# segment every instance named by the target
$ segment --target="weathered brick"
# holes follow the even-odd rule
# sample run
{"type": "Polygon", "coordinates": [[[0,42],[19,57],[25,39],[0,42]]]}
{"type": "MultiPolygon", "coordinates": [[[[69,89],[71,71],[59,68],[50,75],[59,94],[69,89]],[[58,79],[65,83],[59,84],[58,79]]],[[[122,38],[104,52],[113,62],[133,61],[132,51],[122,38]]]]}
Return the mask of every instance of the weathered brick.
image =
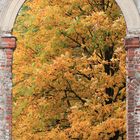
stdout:
{"type": "Polygon", "coordinates": [[[130,140],[140,140],[140,89],[139,87],[140,83],[137,76],[136,72],[139,72],[140,70],[140,42],[139,37],[133,37],[135,38],[130,38],[125,40],[125,45],[127,52],[127,64],[127,79],[128,83],[127,84],[127,106],[128,104],[127,111],[127,139],[130,140]]]}
{"type": "Polygon", "coordinates": [[[12,97],[11,93],[12,89],[12,68],[13,52],[16,46],[16,39],[11,37],[4,37],[1,39],[0,52],[0,109],[0,123],[2,123],[5,125],[1,125],[0,128],[0,140],[9,140],[11,139],[12,131],[12,97]]]}

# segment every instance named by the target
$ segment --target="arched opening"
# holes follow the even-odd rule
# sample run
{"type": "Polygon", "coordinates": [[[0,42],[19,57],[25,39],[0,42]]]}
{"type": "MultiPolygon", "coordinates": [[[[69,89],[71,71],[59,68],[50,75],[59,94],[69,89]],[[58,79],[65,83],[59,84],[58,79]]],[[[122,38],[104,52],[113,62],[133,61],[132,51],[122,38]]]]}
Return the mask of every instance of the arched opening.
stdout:
{"type": "Polygon", "coordinates": [[[15,130],[14,128],[15,139],[25,137],[25,139],[31,138],[34,139],[38,136],[40,138],[49,140],[52,136],[53,139],[80,139],[93,139],[93,134],[96,139],[125,139],[125,103],[125,69],[123,65],[125,65],[125,52],[122,39],[125,37],[125,24],[124,20],[120,15],[117,5],[113,3],[113,7],[107,7],[114,9],[114,13],[110,10],[98,5],[98,7],[92,7],[94,3],[87,3],[84,0],[82,4],[78,1],[66,3],[62,2],[57,3],[57,1],[44,4],[44,1],[40,2],[35,1],[34,3],[29,3],[22,8],[27,11],[20,14],[14,32],[18,38],[19,44],[17,49],[15,55],[15,63],[18,69],[14,69],[16,87],[14,89],[14,98],[16,100],[14,108],[15,112],[19,112],[19,114],[14,114],[18,118],[13,118],[21,124],[20,127],[15,122],[15,130]],[[97,127],[102,130],[96,131],[97,127]],[[117,116],[121,111],[121,114],[118,118],[117,116]],[[22,127],[28,125],[31,127],[22,127]],[[26,122],[23,123],[24,117],[26,122]],[[91,11],[87,10],[91,7],[91,11]],[[108,125],[112,122],[112,126],[108,125]],[[103,130],[107,128],[107,132],[103,130]],[[18,106],[22,102],[22,105],[18,106]]]}
{"type": "MultiPolygon", "coordinates": [[[[138,36],[139,32],[140,20],[138,12],[136,7],[133,1],[129,1],[129,2],[117,0],[116,1],[120,7],[124,15],[126,21],[128,33],[127,31],[127,37],[132,39],[127,39],[126,43],[128,55],[127,57],[131,59],[127,60],[131,62],[139,62],[137,58],[138,57],[139,49],[138,51],[139,43],[138,36]],[[132,18],[131,13],[133,13],[133,17],[132,18]],[[137,55],[137,57],[133,56],[137,55]]],[[[5,16],[3,20],[0,24],[1,30],[1,34],[3,37],[1,41],[2,42],[8,42],[8,46],[10,43],[10,47],[14,44],[10,42],[10,39],[7,39],[10,34],[15,18],[20,7],[23,4],[24,0],[20,1],[20,0],[17,2],[13,0],[13,2],[7,2],[6,8],[7,9],[2,11],[0,16],[1,18],[5,16]]],[[[139,73],[138,70],[139,69],[138,65],[128,65],[128,70],[129,74],[128,78],[132,84],[128,87],[128,93],[132,92],[137,91],[139,83],[138,82],[139,73]],[[135,67],[134,71],[132,68],[135,67]],[[133,88],[133,90],[131,89],[129,88],[133,88]]],[[[78,73],[73,73],[76,75],[76,79],[81,79],[82,75],[85,79],[89,80],[93,80],[92,79],[96,81],[94,75],[91,74],[93,73],[89,73],[89,68],[88,70],[84,63],[83,66],[87,73],[81,73],[81,71],[78,71],[78,73]]],[[[81,97],[75,93],[75,92],[71,87],[69,81],[65,79],[65,84],[63,85],[67,85],[67,88],[63,89],[66,93],[66,89],[72,93],[80,102],[84,104],[88,101],[87,97],[81,97]]],[[[130,121],[130,129],[134,132],[129,134],[129,122],[127,119],[128,123],[128,139],[134,138],[135,140],[136,136],[138,136],[134,128],[139,128],[139,126],[134,126],[133,124],[137,122],[138,122],[137,118],[136,121],[132,121],[132,124],[130,121]]],[[[113,97],[116,101],[116,99],[114,96],[117,89],[111,89],[110,87],[106,87],[105,92],[111,94],[108,96],[112,96],[112,99],[108,99],[107,99],[105,103],[108,104],[112,103],[112,101],[113,97]]],[[[107,38],[101,38],[98,36],[105,34],[110,37],[110,32],[101,32],[103,31],[97,33],[100,33],[96,35],[99,37],[93,37],[95,42],[99,40],[104,44],[109,39],[107,38]]],[[[139,116],[138,115],[134,116],[133,113],[136,114],[138,113],[137,108],[138,110],[137,106],[135,106],[131,109],[128,108],[128,119],[134,117],[134,118],[139,116]]],[[[107,76],[109,75],[109,76],[114,74],[113,70],[111,70],[113,66],[109,65],[105,62],[104,61],[103,69],[104,67],[107,76]],[[109,71],[108,68],[110,66],[111,69],[109,71]]],[[[79,43],[80,47],[81,45],[84,53],[86,52],[86,56],[81,57],[85,62],[85,58],[88,57],[87,49],[84,41],[85,37],[81,36],[81,40],[82,44],[79,43]]],[[[57,61],[60,62],[65,58],[68,64],[71,64],[72,60],[67,59],[70,55],[69,53],[66,53],[61,56],[63,58],[59,58],[55,61],[57,66],[57,61]]],[[[128,104],[130,108],[135,103],[137,103],[140,101],[135,101],[134,96],[132,97],[128,98],[128,104]],[[134,103],[129,104],[129,99],[134,103]]],[[[74,42],[77,43],[73,40],[76,38],[71,38],[71,36],[67,36],[67,32],[60,30],[62,31],[57,33],[62,35],[74,42]]],[[[121,135],[119,131],[120,130],[116,131],[115,132],[114,137],[110,135],[110,138],[115,138],[116,140],[116,136],[121,135]]],[[[72,106],[71,105],[67,97],[67,93],[65,95],[66,102],[68,106],[72,106]]],[[[7,44],[1,43],[2,48],[7,48],[7,44]]],[[[103,14],[103,13],[99,13],[101,14],[100,16],[104,19],[105,18],[106,20],[106,15],[103,14]]],[[[40,128],[36,129],[36,126],[34,132],[40,132],[40,128]]],[[[107,51],[106,52],[107,56],[110,55],[111,50],[107,51]]],[[[82,8],[81,10],[78,4],[76,7],[79,8],[79,11],[84,12],[82,8]]],[[[42,46],[38,46],[37,51],[40,51],[42,46]]],[[[90,63],[86,63],[91,67],[92,67],[90,58],[89,61],[90,63]]],[[[57,120],[59,125],[60,125],[60,119],[56,118],[54,119],[57,120]]],[[[36,27],[35,27],[33,32],[37,32],[38,28],[36,27]]],[[[75,22],[78,22],[79,18],[75,17],[75,22]]],[[[73,32],[72,30],[68,30],[69,34],[72,34],[73,32]]],[[[71,68],[75,67],[75,62],[73,66],[70,65],[70,69],[71,68]]],[[[65,48],[67,44],[64,43],[62,46],[65,48]]],[[[25,73],[26,78],[29,76],[28,73],[25,73]]],[[[109,84],[109,77],[106,77],[106,79],[108,78],[107,84],[109,84]]],[[[89,29],[92,29],[88,24],[87,25],[83,25],[85,26],[89,26],[89,29]]],[[[79,67],[82,63],[83,62],[79,61],[79,67]]],[[[91,20],[87,18],[84,18],[88,21],[90,21],[91,20]]],[[[105,24],[103,20],[100,24],[105,24]]],[[[96,48],[98,48],[97,43],[95,44],[96,48]]],[[[67,15],[71,14],[69,10],[67,15]]],[[[89,31],[89,34],[92,35],[92,32],[89,31]]],[[[6,52],[7,53],[3,55],[7,55],[10,52],[6,52]]],[[[96,26],[95,30],[97,30],[98,26],[96,26]]],[[[102,72],[102,68],[100,65],[100,69],[102,72]]],[[[137,97],[139,97],[138,91],[137,93],[137,97]]],[[[98,115],[98,111],[94,110],[98,115]]],[[[26,103],[22,106],[26,106],[27,103],[26,103]]],[[[80,134],[79,138],[83,137],[80,134]]],[[[56,7],[57,11],[59,14],[59,11],[56,7]]],[[[98,57],[102,57],[100,54],[98,57]]],[[[88,83],[84,81],[86,85],[88,83]]],[[[94,16],[99,16],[95,14],[94,16]]],[[[98,64],[96,62],[94,65],[98,64]]],[[[108,19],[105,21],[108,22],[108,19]]],[[[70,75],[73,71],[69,74],[70,77],[70,75]]],[[[92,15],[88,15],[89,17],[92,15]]],[[[96,18],[100,21],[100,19],[96,18]]],[[[120,22],[118,19],[118,23],[120,22]]],[[[116,33],[114,36],[116,37],[116,33]]],[[[99,46],[102,44],[98,44],[99,46]]],[[[33,52],[36,50],[32,50],[33,52]]],[[[76,52],[80,52],[79,50],[76,52]]],[[[43,79],[43,75],[41,78],[43,79]]],[[[41,97],[45,97],[44,95],[41,97]]],[[[40,40],[41,38],[37,39],[40,40]]],[[[119,77],[115,77],[118,78],[119,80],[119,77]]],[[[115,85],[112,86],[116,86],[116,83],[115,85]]],[[[101,90],[100,93],[102,93],[101,90]]],[[[99,97],[99,95],[96,96],[99,97]]],[[[55,123],[57,123],[56,120],[55,123]]],[[[24,7],[27,8],[29,7],[24,7]]],[[[50,11],[52,10],[51,8],[50,11]]],[[[94,17],[93,20],[94,22],[94,17]]],[[[96,20],[95,23],[96,25],[96,20]]],[[[82,28],[85,29],[84,27],[82,28]]],[[[64,38],[59,38],[62,39],[64,38]]],[[[71,42],[70,43],[73,45],[71,42]]],[[[105,58],[106,61],[106,56],[105,58]]],[[[110,59],[112,58],[107,58],[110,59]]],[[[101,76],[100,74],[99,77],[101,76]]],[[[95,88],[94,86],[93,89],[95,88]]]]}

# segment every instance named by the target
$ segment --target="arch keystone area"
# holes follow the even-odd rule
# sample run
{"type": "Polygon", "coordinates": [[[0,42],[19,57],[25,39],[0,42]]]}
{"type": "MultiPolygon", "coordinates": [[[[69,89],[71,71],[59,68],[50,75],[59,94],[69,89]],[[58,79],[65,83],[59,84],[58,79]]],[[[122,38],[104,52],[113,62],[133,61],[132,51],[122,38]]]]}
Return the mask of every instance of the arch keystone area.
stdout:
{"type": "MultiPolygon", "coordinates": [[[[115,0],[121,9],[125,19],[127,28],[127,34],[125,40],[125,44],[127,55],[126,59],[127,69],[127,87],[126,85],[127,91],[127,140],[140,140],[140,13],[140,0],[115,0]]],[[[11,34],[16,17],[21,7],[26,0],[0,0],[0,140],[11,140],[12,138],[12,82],[12,75],[11,70],[12,72],[12,67],[13,53],[16,46],[16,41],[15,37],[11,34]]]]}

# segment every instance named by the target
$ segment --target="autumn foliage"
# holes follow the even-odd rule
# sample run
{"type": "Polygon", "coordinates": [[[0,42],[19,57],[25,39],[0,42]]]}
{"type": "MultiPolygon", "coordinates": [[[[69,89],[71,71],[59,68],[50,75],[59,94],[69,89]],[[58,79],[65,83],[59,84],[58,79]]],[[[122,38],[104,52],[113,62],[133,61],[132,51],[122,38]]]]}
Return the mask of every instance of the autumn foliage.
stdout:
{"type": "Polygon", "coordinates": [[[13,106],[13,138],[16,140],[122,140],[126,139],[125,113],[126,101],[125,62],[125,50],[123,44],[123,39],[125,35],[125,23],[119,8],[113,0],[35,0],[28,0],[23,6],[18,16],[13,32],[19,41],[14,56],[14,62],[13,71],[14,75],[13,106]]]}

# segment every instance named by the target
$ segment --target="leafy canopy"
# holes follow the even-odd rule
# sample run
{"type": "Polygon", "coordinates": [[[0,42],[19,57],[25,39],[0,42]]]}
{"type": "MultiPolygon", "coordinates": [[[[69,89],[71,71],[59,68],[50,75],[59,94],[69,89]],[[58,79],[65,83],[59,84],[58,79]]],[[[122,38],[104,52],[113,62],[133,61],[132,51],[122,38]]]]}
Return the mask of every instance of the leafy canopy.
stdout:
{"type": "Polygon", "coordinates": [[[38,139],[57,140],[62,139],[71,140],[75,139],[80,140],[120,140],[126,139],[125,124],[125,106],[126,102],[125,81],[125,51],[123,45],[123,40],[125,33],[125,23],[120,11],[116,4],[113,0],[71,0],[67,1],[63,0],[28,0],[22,8],[18,16],[13,33],[18,39],[18,46],[14,56],[14,84],[13,103],[14,101],[13,123],[14,127],[13,132],[13,138],[23,140],[31,139],[40,140],[38,139]]]}

